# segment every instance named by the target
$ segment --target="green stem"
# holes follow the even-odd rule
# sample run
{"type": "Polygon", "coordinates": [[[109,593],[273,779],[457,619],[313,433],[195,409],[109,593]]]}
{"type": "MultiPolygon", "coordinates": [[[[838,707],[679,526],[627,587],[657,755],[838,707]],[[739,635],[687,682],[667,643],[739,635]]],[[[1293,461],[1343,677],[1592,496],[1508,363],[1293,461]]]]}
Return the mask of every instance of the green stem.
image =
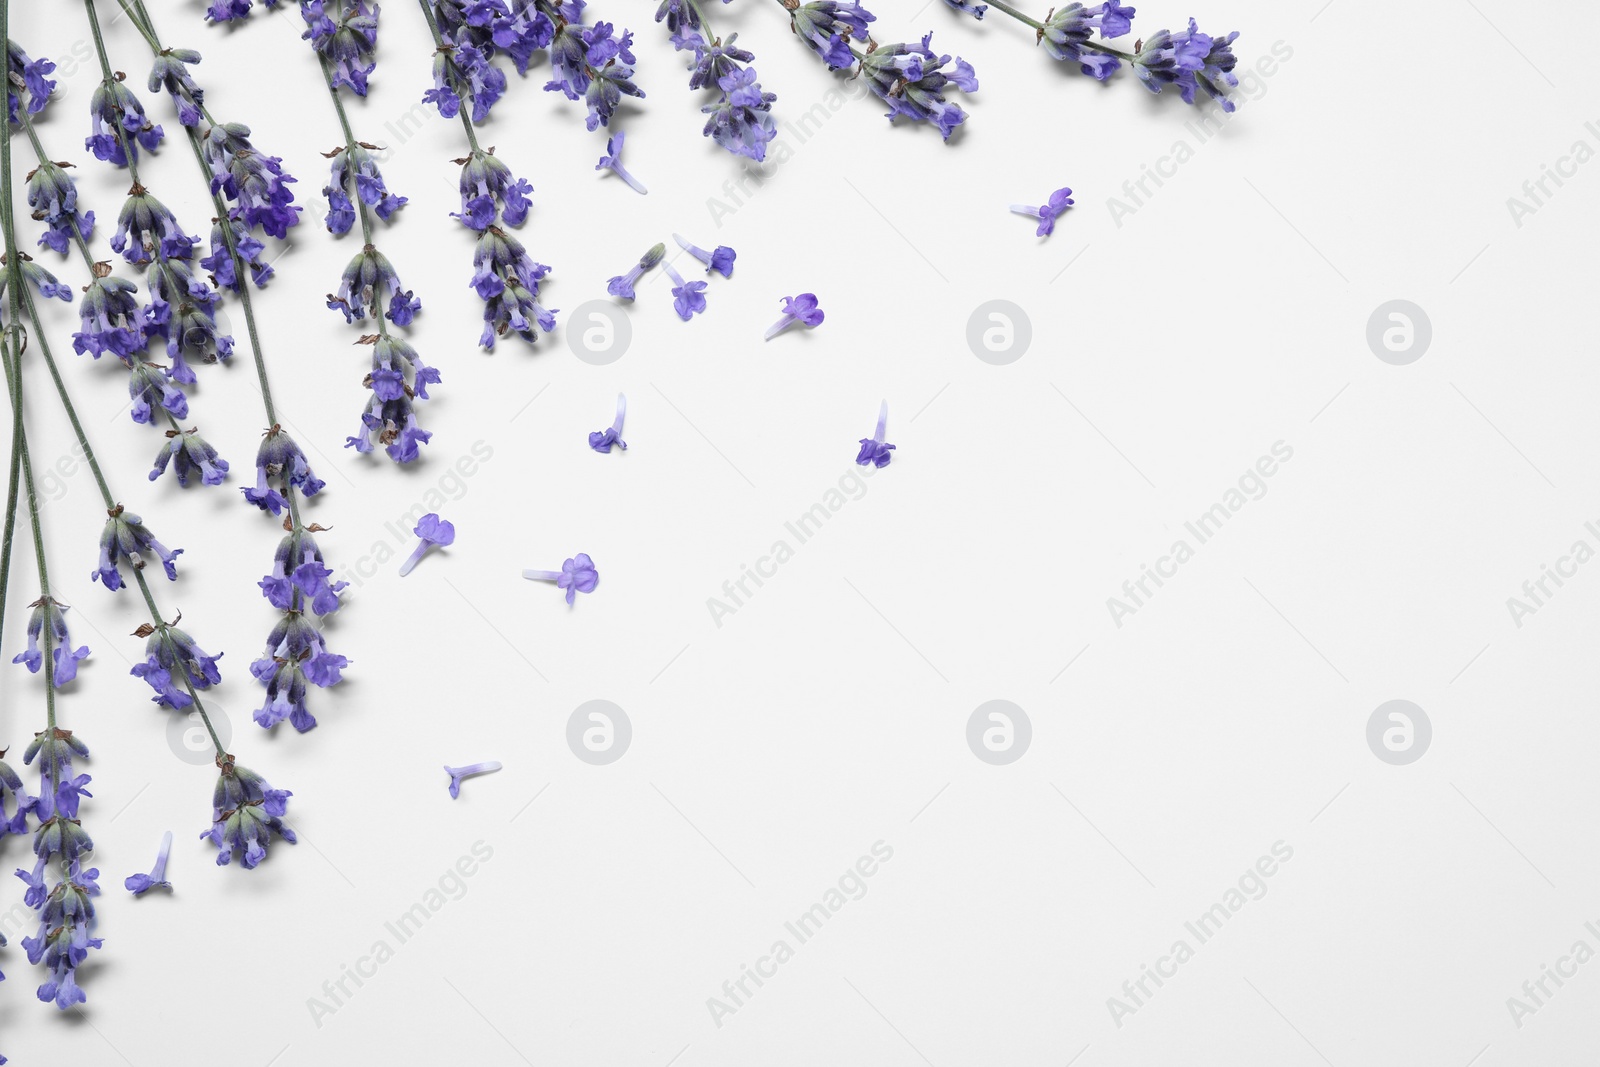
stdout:
{"type": "Polygon", "coordinates": [[[1024,14],[1001,0],[983,0],[986,4],[1017,20],[1022,22],[1039,31],[1044,30],[1044,24],[1024,14]]]}

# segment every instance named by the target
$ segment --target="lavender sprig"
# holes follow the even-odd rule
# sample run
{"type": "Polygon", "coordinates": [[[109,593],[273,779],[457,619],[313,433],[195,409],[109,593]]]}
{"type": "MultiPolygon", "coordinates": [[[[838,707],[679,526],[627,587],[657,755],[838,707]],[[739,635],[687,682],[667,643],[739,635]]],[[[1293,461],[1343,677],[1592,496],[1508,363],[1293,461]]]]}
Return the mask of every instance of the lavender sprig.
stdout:
{"type": "Polygon", "coordinates": [[[712,31],[701,0],[663,0],[656,11],[656,22],[665,22],[676,50],[690,53],[690,90],[715,90],[719,97],[701,109],[709,118],[702,133],[727,151],[759,162],[765,159],[767,144],[776,137],[776,126],[770,112],[777,95],[762,90],[753,67],[754,54],[736,46],[737,34],[730,34],[725,41],[712,31]]]}

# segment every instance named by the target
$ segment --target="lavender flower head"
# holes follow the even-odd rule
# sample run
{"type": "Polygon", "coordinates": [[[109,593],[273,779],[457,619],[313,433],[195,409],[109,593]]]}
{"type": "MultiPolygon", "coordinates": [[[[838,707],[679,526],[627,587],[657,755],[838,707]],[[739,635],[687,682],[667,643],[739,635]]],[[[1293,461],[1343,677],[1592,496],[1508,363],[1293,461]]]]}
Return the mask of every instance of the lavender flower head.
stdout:
{"type": "Polygon", "coordinates": [[[531,344],[536,341],[535,327],[547,333],[554,330],[556,309],[546,309],[539,302],[540,286],[552,268],[532,260],[523,245],[514,237],[497,226],[492,226],[479,236],[474,256],[474,275],[470,283],[485,302],[484,325],[478,344],[492,350],[497,337],[513,332],[531,344]]]}
{"type": "MultiPolygon", "coordinates": [[[[248,268],[252,283],[260,290],[276,272],[262,257],[267,248],[252,232],[242,218],[238,208],[231,208],[224,217],[214,220],[209,242],[210,254],[200,260],[200,264],[209,272],[216,285],[236,293],[240,292],[239,265],[248,268]]],[[[212,312],[209,317],[214,323],[214,294],[208,295],[206,310],[212,312]]],[[[231,354],[231,338],[227,338],[229,351],[231,354]]]]}
{"type": "Polygon", "coordinates": [[[347,322],[364,321],[369,313],[378,314],[386,300],[388,305],[385,316],[397,325],[406,326],[412,322],[422,303],[411,291],[406,290],[391,262],[370,243],[350,261],[342,275],[338,292],[327,296],[327,306],[344,314],[347,322]]]}
{"type": "Polygon", "coordinates": [[[802,293],[797,296],[781,298],[783,317],[765,332],[764,340],[769,340],[793,326],[799,324],[809,328],[815,327],[823,321],[825,316],[814,294],[802,293]]]}
{"type": "Polygon", "coordinates": [[[52,273],[34,261],[25,253],[19,251],[18,255],[21,262],[21,272],[25,283],[39,293],[42,297],[69,301],[73,298],[70,286],[60,282],[52,273]]]}
{"type": "Polygon", "coordinates": [[[254,714],[255,721],[264,728],[270,728],[287,717],[298,732],[306,732],[318,724],[306,706],[307,685],[329,688],[342,682],[342,672],[349,664],[349,659],[328,650],[321,633],[302,610],[289,610],[268,635],[264,655],[251,663],[251,673],[266,688],[264,705],[254,714]]]}
{"type": "Polygon", "coordinates": [[[665,243],[657,243],[642,255],[635,266],[622,275],[612,277],[608,282],[608,292],[615,297],[630,302],[636,298],[634,287],[641,275],[661,262],[665,253],[665,243]]]}
{"type": "Polygon", "coordinates": [[[673,283],[672,293],[675,311],[683,321],[687,322],[696,314],[704,311],[707,303],[704,294],[708,284],[700,280],[686,282],[678,273],[670,262],[663,262],[663,268],[673,283]]]}
{"type": "Polygon", "coordinates": [[[293,205],[293,192],[287,187],[296,180],[282,170],[280,158],[267,156],[254,147],[250,140],[250,127],[237,123],[218,123],[208,128],[202,140],[202,152],[212,172],[212,192],[220,191],[231,201],[235,201],[246,226],[251,229],[259,228],[265,233],[280,240],[286,237],[288,229],[298,224],[300,209],[293,205]]]}
{"type": "Polygon", "coordinates": [[[612,425],[604,431],[592,432],[588,434],[588,445],[596,452],[609,454],[614,444],[625,452],[628,446],[621,436],[626,410],[626,398],[624,394],[619,394],[615,416],[612,425]]]}
{"type": "Polygon", "coordinates": [[[502,769],[502,764],[497,761],[488,761],[459,767],[451,767],[447,765],[443,768],[450,777],[449,792],[452,799],[458,799],[462,781],[469,777],[498,771],[502,769]]]}
{"type": "Polygon", "coordinates": [[[266,599],[279,611],[310,612],[320,617],[335,613],[340,605],[339,594],[348,586],[347,582],[328,582],[333,575],[312,535],[319,527],[291,530],[280,542],[275,552],[273,570],[258,583],[266,599]]]}
{"type": "Polygon", "coordinates": [[[37,990],[38,998],[63,1010],[85,1001],[85,994],[76,981],[76,969],[85,961],[89,949],[101,947],[101,939],[89,937],[95,913],[91,898],[99,893],[96,869],[82,867],[95,845],[78,820],[81,799],[88,796],[89,775],[74,773],[73,758],[88,756],[88,748],[69,731],[53,727],[35,736],[24,755],[25,764],[37,764],[40,780],[38,795],[30,801],[38,825],[33,844],[36,862],[32,872],[19,869],[16,873],[27,887],[23,902],[41,912],[38,934],[22,941],[31,964],[43,964],[49,975],[37,990]],[[53,869],[62,872],[54,887],[46,884],[46,872],[53,869]]]}
{"type": "Polygon", "coordinates": [[[119,80],[108,79],[98,86],[91,98],[91,134],[85,141],[85,148],[101,160],[119,167],[128,166],[130,152],[137,156],[139,147],[152,152],[158,147],[164,135],[161,127],[149,121],[138,98],[119,80]]]}
{"type": "Polygon", "coordinates": [[[247,501],[274,515],[279,514],[288,506],[284,494],[296,490],[308,499],[321,491],[325,483],[315,477],[303,452],[281,426],[274,425],[265,434],[256,458],[256,484],[242,489],[247,501]]]}
{"type": "Polygon", "coordinates": [[[301,5],[301,13],[308,26],[302,37],[309,40],[331,70],[332,85],[347,85],[358,96],[366,96],[368,79],[376,66],[375,53],[377,39],[379,7],[364,0],[306,0],[301,5]],[[337,18],[327,13],[330,6],[336,10],[337,18]]]}
{"type": "Polygon", "coordinates": [[[79,354],[89,353],[97,360],[102,353],[109,352],[125,360],[146,348],[147,340],[140,318],[136,284],[110,275],[100,276],[98,266],[96,276],[86,288],[79,304],[79,312],[82,329],[73,335],[73,348],[79,354]]]}
{"type": "Polygon", "coordinates": [[[194,703],[188,689],[203,690],[220,683],[220,671],[216,664],[223,654],[211,656],[196,644],[192,637],[173,623],[153,628],[147,624],[138,631],[147,635],[144,661],[130,669],[131,674],[144,680],[156,692],[151,702],[176,710],[187,708],[194,703]]]}
{"type": "Polygon", "coordinates": [[[1053,231],[1056,219],[1074,205],[1071,188],[1063,187],[1054,191],[1045,204],[1037,206],[1022,204],[1013,204],[1010,208],[1011,212],[1038,219],[1037,236],[1049,236],[1053,231]]]}
{"type": "Polygon", "coordinates": [[[1095,49],[1091,41],[1096,31],[1109,40],[1129,33],[1136,9],[1113,0],[1091,7],[1074,2],[1054,10],[1038,32],[1039,41],[1055,60],[1080,63],[1081,72],[1104,82],[1121,66],[1117,57],[1095,49]]]}
{"type": "Polygon", "coordinates": [[[205,485],[217,486],[224,482],[230,466],[193,428],[187,431],[171,430],[166,431],[166,442],[158,453],[153,467],[149,474],[149,480],[156,481],[171,466],[179,486],[186,488],[197,475],[205,485]]]}
{"type": "Polygon", "coordinates": [[[421,517],[412,532],[421,539],[417,547],[403,563],[399,571],[401,577],[407,576],[428,552],[433,547],[446,547],[454,543],[456,530],[451,522],[441,519],[437,513],[430,513],[421,517]]]}
{"type": "Polygon", "coordinates": [[[947,75],[942,69],[952,57],[933,53],[929,47],[931,37],[930,33],[918,44],[894,44],[879,46],[862,58],[862,71],[869,79],[869,88],[889,106],[888,119],[904,117],[914,121],[928,121],[937,126],[946,141],[967,116],[958,105],[944,99],[944,93],[950,85],[968,94],[978,91],[978,81],[972,67],[958,56],[951,72],[947,75]]]}
{"type": "Polygon", "coordinates": [[[53,666],[51,684],[58,689],[76,677],[78,663],[89,656],[90,651],[86,645],[73,649],[64,613],[70,609],[49,597],[42,597],[30,605],[32,609],[27,626],[27,649],[15,657],[12,662],[22,664],[32,673],[38,673],[43,663],[43,654],[38,642],[48,626],[53,666]]]}
{"type": "Polygon", "coordinates": [[[220,775],[214,791],[212,827],[200,835],[202,839],[208,839],[218,848],[217,865],[226,865],[238,854],[242,855],[243,866],[250,870],[266,858],[268,845],[274,834],[290,844],[296,843],[296,835],[283,821],[291,791],[274,789],[267,781],[248,769],[238,766],[231,755],[218,758],[220,775]]]}
{"type": "MultiPolygon", "coordinates": [[[[586,27],[574,19],[559,28],[549,48],[553,77],[545,86],[546,91],[559,91],[572,100],[584,99],[588,107],[587,128],[592,131],[608,124],[623,96],[642,98],[646,95],[631,81],[636,58],[631,51],[632,33],[625,30],[618,36],[612,23],[601,22],[586,27]]],[[[581,1],[566,5],[580,15],[583,5],[581,1]]]]}
{"type": "Polygon", "coordinates": [[[813,0],[793,8],[790,13],[792,29],[832,70],[850,67],[856,61],[850,46],[852,41],[866,42],[870,35],[869,24],[876,20],[874,15],[858,4],[841,0],[813,0]]]}
{"type": "Polygon", "coordinates": [[[860,448],[855,463],[864,466],[870,464],[880,469],[888,465],[892,459],[890,452],[895,449],[895,445],[885,443],[886,428],[888,412],[887,401],[881,403],[878,420],[873,438],[859,439],[860,448]]]}
{"type": "Polygon", "coordinates": [[[57,83],[46,76],[55,70],[55,64],[47,58],[32,59],[13,41],[8,41],[8,75],[7,82],[8,110],[10,121],[14,124],[20,121],[18,83],[28,92],[26,109],[31,116],[42,111],[48,103],[57,83]]]}
{"type": "Polygon", "coordinates": [[[330,181],[322,190],[330,205],[326,225],[331,234],[342,235],[348,232],[356,221],[357,212],[352,195],[386,222],[409,200],[389,192],[372,153],[375,147],[359,141],[353,149],[339,148],[333,152],[330,181]]]}
{"type": "Polygon", "coordinates": [[[495,156],[492,147],[486,151],[475,152],[461,161],[462,169],[458,183],[462,207],[460,214],[451,214],[471,230],[481,233],[496,223],[497,212],[507,226],[521,226],[531,206],[528,195],[535,190],[526,180],[515,178],[509,168],[495,156]]]}
{"type": "Polygon", "coordinates": [[[98,569],[90,576],[114,592],[124,585],[118,563],[127,563],[136,570],[144,570],[147,554],[158,559],[170,580],[177,580],[175,561],[183,549],[167,550],[153,535],[138,516],[118,505],[108,512],[108,519],[101,536],[98,569]]]}
{"type": "Polygon", "coordinates": [[[673,234],[674,239],[682,249],[705,265],[707,273],[717,272],[730,279],[737,253],[731,247],[719,245],[715,250],[709,252],[694,245],[678,234],[673,234]]]}
{"type": "Polygon", "coordinates": [[[125,888],[137,897],[155,888],[172,889],[170,882],[166,880],[165,873],[172,845],[173,836],[170,830],[164,833],[155,863],[149,874],[138,873],[127,877],[124,882],[125,888]]]}
{"type": "Polygon", "coordinates": [[[621,158],[626,135],[620,129],[608,139],[606,150],[595,167],[596,171],[611,170],[632,189],[643,196],[648,193],[647,188],[622,165],[621,158]]]}
{"type": "Polygon", "coordinates": [[[86,242],[92,233],[95,217],[93,211],[79,212],[77,208],[78,199],[75,181],[64,172],[72,163],[44,162],[27,175],[27,198],[34,220],[44,222],[47,228],[37,243],[64,255],[74,237],[86,242]]]}
{"type": "Polygon", "coordinates": [[[523,570],[523,578],[530,580],[555,582],[558,588],[565,590],[567,603],[572,606],[577,592],[590,593],[597,587],[598,573],[591,558],[586,553],[578,553],[575,557],[564,560],[561,571],[523,570]]]}
{"type": "Polygon", "coordinates": [[[376,443],[383,444],[389,457],[402,465],[420,457],[420,446],[431,440],[431,434],[421,428],[416,416],[413,399],[429,399],[428,385],[441,381],[440,371],[426,365],[413,347],[402,339],[386,334],[361,338],[357,343],[371,343],[373,347],[372,369],[362,383],[373,392],[363,413],[361,431],[346,440],[346,445],[364,454],[372,452],[376,443]]]}
{"type": "Polygon", "coordinates": [[[203,90],[194,82],[187,65],[200,63],[201,57],[198,52],[188,49],[169,49],[162,50],[156,57],[148,81],[148,90],[153,93],[165,90],[172,98],[182,126],[193,127],[199,125],[203,112],[203,90]]]}
{"type": "Polygon", "coordinates": [[[436,51],[433,68],[434,87],[424,93],[423,102],[434,104],[443,118],[452,118],[459,114],[463,104],[468,105],[473,123],[483,122],[496,102],[503,96],[506,86],[505,74],[493,65],[488,49],[459,41],[453,43],[447,36],[445,45],[436,51]]]}
{"type": "Polygon", "coordinates": [[[1226,95],[1226,89],[1237,85],[1237,78],[1232,72],[1237,62],[1230,47],[1239,34],[1235,31],[1215,38],[1200,32],[1195,20],[1191,18],[1187,30],[1176,33],[1162,30],[1145,42],[1132,64],[1145,87],[1157,95],[1169,84],[1176,84],[1185,103],[1194,103],[1199,88],[1220,102],[1224,111],[1231,112],[1236,106],[1226,95]]]}

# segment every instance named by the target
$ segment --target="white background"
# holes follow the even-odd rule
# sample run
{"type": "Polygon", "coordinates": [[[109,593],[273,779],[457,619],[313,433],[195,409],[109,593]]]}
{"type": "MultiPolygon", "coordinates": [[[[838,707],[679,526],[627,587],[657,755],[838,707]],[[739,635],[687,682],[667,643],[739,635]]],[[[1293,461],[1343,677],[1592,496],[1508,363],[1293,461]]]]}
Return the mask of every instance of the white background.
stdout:
{"type": "MultiPolygon", "coordinates": [[[[263,420],[244,341],[232,367],[203,369],[190,418],[235,466],[224,490],[144,480],[160,434],[128,422],[123,374],[70,353],[71,309],[53,308],[50,338],[120,499],[186,554],[160,602],[223,660],[222,708],[238,759],[289,790],[298,847],[277,844],[261,869],[216,868],[204,844],[213,771],[176,757],[166,713],[128,673],[141,606],[89,583],[102,511],[34,353],[26,366],[30,439],[46,478],[49,560],[89,659],[60,714],[93,748],[94,799],[82,809],[106,887],[86,1009],[62,1015],[33,1001],[20,882],[4,892],[0,1048],[16,1062],[319,1064],[378,1062],[732,1064],[1581,1064],[1594,1048],[1600,963],[1590,963],[1518,1027],[1505,1003],[1598,921],[1593,647],[1600,564],[1580,571],[1519,629],[1505,603],[1599,520],[1592,258],[1600,167],[1584,167],[1518,227],[1505,203],[1600,120],[1580,43],[1600,29],[1587,6],[1416,2],[1214,0],[1193,12],[1213,32],[1238,28],[1241,69],[1281,44],[1292,52],[1204,145],[1186,125],[1196,112],[1121,75],[1104,87],[1046,59],[1020,24],[880,2],[880,40],[923,33],[978,68],[970,123],[946,146],[930,128],[887,128],[876,100],[848,101],[738,205],[721,190],[742,166],[699,135],[700,105],[648,4],[598,3],[594,13],[634,28],[644,100],[619,116],[646,198],[592,168],[604,145],[537,69],[513,86],[479,136],[538,190],[523,241],[554,268],[546,303],[569,314],[671,231],[740,252],[733,280],[712,279],[707,314],[681,324],[659,279],[641,288],[625,357],[602,368],[575,359],[563,334],[480,353],[469,235],[451,219],[461,126],[430,116],[403,142],[392,132],[430,82],[427,31],[413,3],[391,0],[370,99],[352,107],[358,137],[391,147],[385,177],[411,201],[379,243],[426,305],[411,339],[445,377],[421,415],[436,437],[411,470],[340,447],[358,422],[367,349],[323,301],[358,242],[330,239],[309,209],[259,304],[279,408],[329,486],[309,511],[335,569],[364,568],[327,636],[354,663],[307,736],[253,725],[260,690],[246,672],[275,616],[256,590],[280,531],[239,499],[263,420]],[[706,605],[846,475],[884,397],[896,459],[719,628],[706,605]],[[1294,456],[1143,609],[1116,626],[1105,604],[1281,440],[1294,456]],[[717,1026],[707,1005],[879,840],[894,856],[755,996],[717,1026]],[[1294,858],[1120,1028],[1107,1005],[1279,840],[1294,858]],[[337,1006],[325,993],[480,840],[494,852],[452,899],[337,1006]],[[1026,709],[1034,738],[1019,762],[990,767],[967,748],[967,717],[996,697],[1026,709]],[[1434,725],[1423,759],[1391,767],[1367,748],[1367,718],[1387,699],[1416,701],[1434,725]],[[634,740],[619,762],[591,767],[568,750],[567,718],[591,698],[625,708],[634,740]],[[1368,316],[1394,298],[1425,309],[1434,337],[1420,361],[1394,367],[1367,346],[1368,316]],[[991,298],[1025,309],[1032,345],[1008,367],[980,362],[966,341],[969,316],[991,298]],[[433,493],[459,540],[400,581],[394,522],[433,493]],[[581,551],[597,560],[601,586],[569,610],[554,587],[518,577],[581,551]],[[1115,220],[1107,202],[1184,140],[1194,155],[1131,215],[1115,220]],[[781,296],[811,290],[828,312],[820,329],[761,344],[781,296]],[[1064,184],[1079,201],[1048,241],[1006,209],[1064,184]],[[171,828],[174,893],[133,900],[121,888],[171,828]],[[620,390],[630,397],[626,455],[589,451],[620,390]],[[503,760],[451,802],[441,764],[503,760]],[[493,456],[462,478],[454,466],[478,444],[493,456]]],[[[218,30],[187,0],[151,4],[165,40],[201,49],[208,106],[283,159],[312,209],[340,135],[294,11],[218,30]]],[[[14,38],[61,63],[61,92],[40,129],[54,158],[76,162],[101,256],[128,180],[81,151],[95,71],[81,12],[68,3],[15,6],[14,38]]],[[[717,15],[754,53],[781,120],[795,121],[835,85],[769,0],[742,0],[717,15]]],[[[145,165],[144,182],[202,236],[212,211],[180,139],[145,165]]],[[[7,669],[0,729],[16,757],[43,717],[38,678],[7,669]]],[[[141,91],[149,54],[104,2],[112,60],[141,91]]],[[[19,644],[32,582],[25,538],[16,559],[6,659],[19,644]]],[[[1189,9],[1141,3],[1136,33],[1179,23],[1189,9]]],[[[6,841],[5,868],[32,864],[23,840],[6,841]]],[[[178,132],[164,97],[149,111],[178,132]]]]}

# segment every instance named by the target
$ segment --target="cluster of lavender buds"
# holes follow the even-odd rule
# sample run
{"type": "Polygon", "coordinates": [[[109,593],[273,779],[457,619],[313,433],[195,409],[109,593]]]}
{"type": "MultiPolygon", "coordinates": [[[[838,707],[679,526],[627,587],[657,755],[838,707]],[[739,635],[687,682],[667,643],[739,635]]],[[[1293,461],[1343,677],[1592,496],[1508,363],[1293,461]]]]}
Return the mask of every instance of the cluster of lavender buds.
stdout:
{"type": "Polygon", "coordinates": [[[152,703],[174,710],[182,710],[195,705],[194,693],[219,684],[221,679],[217,663],[223,655],[211,656],[202,649],[187,632],[178,627],[175,622],[158,626],[144,624],[135,634],[147,638],[144,661],[134,666],[130,673],[146,682],[155,693],[152,703]]]}
{"type": "Polygon", "coordinates": [[[918,44],[899,43],[879,46],[861,56],[861,71],[868,79],[869,88],[890,107],[887,116],[892,122],[896,117],[932,122],[946,141],[967,116],[959,106],[946,100],[943,94],[950,85],[968,94],[978,91],[978,81],[972,66],[957,56],[953,69],[947,75],[942,68],[952,60],[949,55],[938,55],[930,49],[931,33],[918,44]]]}
{"type": "Polygon", "coordinates": [[[57,253],[66,254],[70,242],[88,240],[93,230],[95,218],[94,211],[79,212],[76,183],[64,172],[72,163],[45,161],[27,175],[27,199],[34,220],[44,222],[47,228],[37,241],[40,247],[48,247],[57,253]]]}
{"type": "Polygon", "coordinates": [[[539,302],[541,284],[552,268],[534,261],[520,241],[505,230],[525,222],[530,205],[527,194],[534,190],[525,180],[515,179],[509,169],[494,154],[494,148],[484,150],[474,147],[472,154],[455,161],[462,166],[459,183],[461,212],[452,216],[478,235],[471,285],[485,302],[484,327],[478,344],[492,350],[496,338],[512,332],[530,343],[536,342],[535,328],[547,333],[554,329],[556,309],[545,309],[539,302]]]}
{"type": "Polygon", "coordinates": [[[75,977],[78,967],[86,960],[89,950],[101,948],[101,939],[91,936],[96,920],[92,897],[99,895],[98,869],[83,866],[95,846],[79,820],[80,800],[89,794],[90,775],[75,773],[73,758],[88,758],[88,748],[69,731],[50,726],[35,737],[24,754],[24,764],[38,764],[39,794],[23,801],[21,814],[32,814],[37,824],[32,848],[37,859],[32,870],[18,869],[16,875],[26,886],[24,904],[40,913],[38,933],[22,942],[30,963],[43,966],[48,975],[37,991],[38,999],[64,1010],[87,1000],[75,977]]]}
{"type": "Polygon", "coordinates": [[[303,35],[328,62],[333,86],[346,86],[358,96],[366,96],[368,79],[375,68],[379,7],[362,0],[303,0],[300,10],[308,28],[303,35]]]}
{"type": "Polygon", "coordinates": [[[372,345],[371,371],[362,383],[373,393],[362,415],[361,431],[346,439],[346,445],[362,453],[372,452],[376,445],[382,445],[390,459],[403,464],[412,462],[420,456],[420,447],[431,440],[431,433],[422,429],[416,415],[413,400],[429,400],[428,385],[440,381],[439,371],[425,364],[414,348],[404,340],[387,333],[363,336],[357,343],[372,345]]]}
{"type": "Polygon", "coordinates": [[[237,765],[231,754],[218,757],[220,775],[214,790],[212,827],[201,834],[201,839],[209,839],[218,849],[217,862],[219,866],[229,864],[236,854],[241,854],[244,868],[254,868],[266,857],[268,844],[274,834],[290,844],[296,843],[296,835],[283,821],[291,791],[274,789],[267,781],[248,769],[237,765]]]}
{"type": "MultiPolygon", "coordinates": [[[[76,676],[78,663],[90,654],[86,645],[73,650],[64,612],[70,609],[45,595],[32,604],[27,630],[28,643],[25,651],[17,655],[11,662],[24,665],[31,673],[38,673],[43,663],[44,653],[38,644],[48,629],[46,643],[50,649],[52,662],[51,683],[58,688],[72,681],[76,676]]],[[[0,821],[4,820],[4,812],[0,809],[0,821]]]]}
{"type": "Polygon", "coordinates": [[[349,232],[358,219],[357,203],[375,212],[386,223],[408,202],[406,197],[395,195],[388,190],[372,152],[377,150],[377,146],[364,142],[355,142],[351,148],[341,147],[326,155],[333,160],[329,183],[322,189],[329,206],[326,225],[330,233],[340,237],[349,232]]]}
{"type": "Polygon", "coordinates": [[[19,108],[23,106],[16,89],[19,84],[26,88],[28,95],[26,110],[32,116],[43,111],[54,91],[56,83],[46,76],[55,71],[55,64],[47,58],[32,59],[13,41],[7,40],[7,65],[8,69],[7,86],[9,122],[17,124],[22,116],[19,108]]]}
{"type": "Polygon", "coordinates": [[[286,523],[287,532],[276,550],[272,571],[259,584],[266,599],[284,615],[270,633],[264,655],[251,664],[252,675],[266,687],[266,701],[253,717],[260,726],[269,729],[287,717],[300,733],[314,728],[318,722],[305,705],[308,684],[325,688],[340,682],[347,659],[329,652],[318,629],[306,618],[308,613],[319,618],[333,614],[340,607],[339,594],[347,585],[346,581],[330,582],[333,572],[328,568],[312,534],[323,529],[315,524],[306,527],[286,523]]]}
{"type": "Polygon", "coordinates": [[[690,90],[716,91],[717,99],[701,109],[709,117],[702,133],[727,151],[759,162],[765,159],[767,144],[776,137],[776,127],[770,111],[776,95],[762,90],[753,67],[754,54],[737,46],[737,34],[731,34],[724,40],[713,33],[699,0],[663,0],[656,12],[656,22],[665,22],[675,49],[690,54],[690,90]]]}
{"type": "MultiPolygon", "coordinates": [[[[1144,86],[1159,95],[1168,85],[1176,85],[1184,102],[1193,104],[1202,90],[1230,113],[1235,106],[1225,93],[1238,83],[1233,71],[1237,60],[1230,48],[1238,32],[1217,36],[1203,34],[1192,17],[1186,30],[1175,32],[1164,29],[1135,44],[1131,53],[1103,43],[1130,34],[1137,9],[1113,0],[1090,6],[1075,2],[1054,9],[1041,21],[1030,18],[1004,4],[993,4],[1000,11],[1034,29],[1036,39],[1054,60],[1077,63],[1082,73],[1103,82],[1110,78],[1126,61],[1144,86]]],[[[988,5],[974,5],[963,0],[945,0],[950,7],[981,18],[988,5]]]]}
{"type": "Polygon", "coordinates": [[[108,511],[108,518],[101,535],[98,567],[90,576],[103,584],[108,591],[120,590],[124,584],[119,564],[124,562],[138,572],[144,569],[147,555],[152,556],[161,563],[169,580],[177,580],[176,561],[183,549],[168,550],[154,536],[138,516],[118,505],[108,511]]]}
{"type": "Polygon", "coordinates": [[[99,159],[123,168],[137,160],[139,147],[153,153],[164,137],[163,128],[151,122],[145,114],[143,106],[118,74],[104,79],[91,98],[91,133],[84,146],[99,159]]]}
{"type": "Polygon", "coordinates": [[[793,32],[833,71],[851,67],[858,57],[851,42],[869,43],[870,37],[869,24],[876,21],[876,17],[860,5],[846,0],[811,0],[788,8],[793,32]]]}

